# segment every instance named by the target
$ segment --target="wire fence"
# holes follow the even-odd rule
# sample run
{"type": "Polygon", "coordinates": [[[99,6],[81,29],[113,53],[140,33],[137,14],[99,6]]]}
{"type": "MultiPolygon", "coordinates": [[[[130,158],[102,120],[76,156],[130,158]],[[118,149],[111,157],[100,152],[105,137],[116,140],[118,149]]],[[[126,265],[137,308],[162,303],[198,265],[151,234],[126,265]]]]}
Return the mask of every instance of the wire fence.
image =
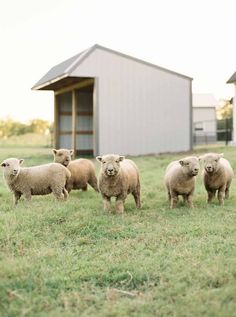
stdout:
{"type": "Polygon", "coordinates": [[[232,123],[232,118],[226,118],[228,119],[218,120],[210,120],[195,122],[193,125],[193,145],[213,144],[218,142],[219,141],[224,141],[226,145],[232,140],[232,130],[233,132],[232,123]]]}

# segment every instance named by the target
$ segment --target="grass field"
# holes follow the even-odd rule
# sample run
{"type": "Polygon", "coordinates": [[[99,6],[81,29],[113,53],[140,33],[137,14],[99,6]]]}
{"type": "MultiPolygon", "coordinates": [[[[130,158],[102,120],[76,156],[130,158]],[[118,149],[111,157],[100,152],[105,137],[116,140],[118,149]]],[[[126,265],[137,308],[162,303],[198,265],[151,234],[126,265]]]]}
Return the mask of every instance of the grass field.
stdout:
{"type": "MultiPolygon", "coordinates": [[[[206,205],[206,194],[199,175],[194,200],[195,208],[191,211],[181,203],[176,210],[170,210],[168,206],[163,181],[164,170],[170,160],[181,158],[187,154],[167,155],[139,157],[133,159],[140,168],[142,191],[142,210],[135,210],[133,196],[127,199],[124,216],[103,213],[101,197],[90,188],[87,192],[73,191],[66,203],[58,203],[52,195],[41,197],[34,196],[29,204],[21,199],[17,207],[13,207],[11,194],[6,187],[2,178],[0,179],[0,316],[28,316],[69,317],[76,316],[87,317],[164,316],[211,316],[227,317],[236,316],[236,181],[232,183],[231,195],[223,207],[219,207],[216,200],[210,205],[206,205]]],[[[9,147],[5,146],[0,149],[0,161],[7,157],[19,157],[25,159],[25,166],[50,162],[52,158],[49,148],[28,147],[9,147]]],[[[236,172],[236,148],[224,148],[214,147],[211,151],[224,152],[236,172]]],[[[205,153],[206,149],[202,148],[195,151],[196,154],[205,153]]]]}

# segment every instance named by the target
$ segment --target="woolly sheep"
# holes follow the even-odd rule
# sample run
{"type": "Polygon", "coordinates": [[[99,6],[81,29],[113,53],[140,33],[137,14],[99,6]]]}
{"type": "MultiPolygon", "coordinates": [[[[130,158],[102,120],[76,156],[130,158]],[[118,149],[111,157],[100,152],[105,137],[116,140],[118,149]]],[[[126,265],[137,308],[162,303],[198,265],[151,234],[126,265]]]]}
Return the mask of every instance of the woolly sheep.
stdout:
{"type": "Polygon", "coordinates": [[[179,195],[182,195],[185,202],[187,202],[189,207],[193,209],[193,204],[192,200],[195,187],[195,177],[199,171],[199,162],[197,157],[192,156],[186,157],[178,161],[174,161],[170,163],[167,167],[164,179],[165,185],[167,189],[169,202],[171,208],[175,208],[177,204],[179,195]]]}
{"type": "Polygon", "coordinates": [[[94,164],[90,160],[86,159],[78,159],[71,161],[71,157],[74,151],[66,149],[54,149],[52,150],[54,157],[54,161],[63,165],[68,168],[71,173],[71,177],[66,186],[67,191],[69,192],[73,189],[81,189],[85,191],[87,190],[87,184],[94,188],[94,190],[98,192],[97,179],[94,164]]]}
{"type": "Polygon", "coordinates": [[[137,167],[135,163],[131,160],[127,159],[123,156],[112,154],[101,156],[97,156],[96,159],[101,163],[101,167],[99,176],[98,181],[98,186],[102,196],[104,205],[104,210],[110,212],[111,210],[111,197],[116,197],[116,212],[122,214],[124,210],[124,203],[127,196],[130,192],[133,195],[137,208],[141,208],[140,197],[140,187],[139,172],[137,167]]]}
{"type": "Polygon", "coordinates": [[[52,163],[38,166],[22,168],[20,165],[23,163],[23,159],[12,158],[8,158],[1,163],[1,165],[4,169],[4,176],[6,183],[11,191],[13,192],[15,205],[17,204],[22,194],[26,200],[30,200],[32,195],[46,195],[52,192],[58,200],[64,199],[66,200],[68,196],[68,192],[65,188],[66,181],[68,181],[71,175],[71,173],[65,167],[60,164],[56,163],[52,163]]]}
{"type": "Polygon", "coordinates": [[[208,194],[208,203],[210,203],[215,195],[217,190],[218,192],[217,197],[218,195],[219,204],[222,205],[224,204],[224,199],[229,197],[229,190],[233,177],[234,173],[230,164],[229,161],[223,158],[223,153],[219,154],[215,153],[209,153],[204,155],[199,158],[203,163],[204,170],[203,171],[203,180],[205,188],[208,194]]]}

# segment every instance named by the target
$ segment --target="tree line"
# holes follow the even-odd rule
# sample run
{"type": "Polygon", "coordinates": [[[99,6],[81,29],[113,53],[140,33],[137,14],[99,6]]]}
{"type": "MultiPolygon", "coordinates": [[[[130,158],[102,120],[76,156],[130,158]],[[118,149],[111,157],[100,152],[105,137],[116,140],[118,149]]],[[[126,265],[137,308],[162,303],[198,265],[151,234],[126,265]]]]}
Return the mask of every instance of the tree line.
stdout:
{"type": "Polygon", "coordinates": [[[0,120],[0,137],[8,137],[16,135],[20,135],[30,133],[48,134],[52,132],[52,123],[42,119],[33,119],[26,123],[23,123],[9,118],[4,120],[0,120]]]}

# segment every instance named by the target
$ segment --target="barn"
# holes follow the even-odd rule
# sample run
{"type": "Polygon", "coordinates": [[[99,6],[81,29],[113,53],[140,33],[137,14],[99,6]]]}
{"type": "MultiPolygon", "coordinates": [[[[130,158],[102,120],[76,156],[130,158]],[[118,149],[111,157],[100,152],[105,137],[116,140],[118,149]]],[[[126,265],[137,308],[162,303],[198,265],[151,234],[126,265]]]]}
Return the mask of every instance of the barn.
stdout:
{"type": "Polygon", "coordinates": [[[192,78],[107,48],[96,44],[88,49],[51,68],[31,89],[36,90],[54,90],[54,139],[56,148],[72,148],[78,154],[100,155],[106,153],[118,153],[128,155],[144,155],[153,153],[174,152],[191,150],[192,146],[192,78]]]}
{"type": "Polygon", "coordinates": [[[217,127],[216,108],[219,104],[218,100],[211,94],[204,93],[206,94],[193,94],[193,120],[194,140],[194,144],[204,144],[213,143],[217,141],[217,127]]]}
{"type": "Polygon", "coordinates": [[[232,144],[235,145],[236,145],[236,71],[235,71],[232,76],[228,79],[227,84],[234,84],[234,89],[233,106],[233,137],[232,144]]]}

